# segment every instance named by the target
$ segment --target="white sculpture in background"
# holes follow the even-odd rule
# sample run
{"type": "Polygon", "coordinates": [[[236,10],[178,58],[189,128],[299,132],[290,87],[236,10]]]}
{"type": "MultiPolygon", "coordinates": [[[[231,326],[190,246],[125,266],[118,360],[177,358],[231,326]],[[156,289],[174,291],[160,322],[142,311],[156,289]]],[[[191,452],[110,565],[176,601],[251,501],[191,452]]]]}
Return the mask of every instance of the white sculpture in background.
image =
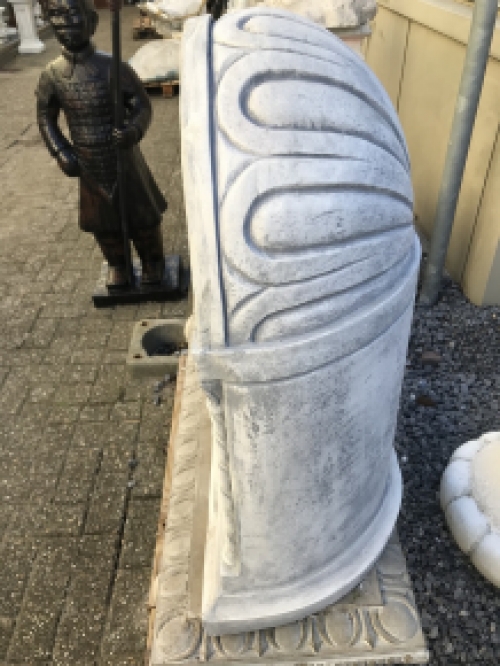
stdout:
{"type": "Polygon", "coordinates": [[[35,18],[33,0],[10,0],[13,7],[17,23],[20,41],[18,50],[20,54],[37,54],[43,52],[46,48],[44,44],[39,38],[35,18]]]}
{"type": "Polygon", "coordinates": [[[17,29],[14,27],[9,27],[5,19],[4,14],[6,10],[6,7],[0,5],[0,44],[10,39],[14,39],[17,34],[17,29]]]}
{"type": "Polygon", "coordinates": [[[162,39],[160,40],[152,40],[140,48],[129,61],[130,66],[132,67],[143,82],[166,81],[179,80],[180,40],[174,39],[162,39]]]}
{"type": "Polygon", "coordinates": [[[366,24],[375,16],[377,8],[375,0],[229,0],[229,9],[238,9],[252,6],[271,7],[286,10],[313,21],[326,28],[341,29],[352,29],[366,24]]]}
{"type": "Polygon", "coordinates": [[[165,37],[169,37],[180,38],[184,23],[188,19],[201,14],[205,12],[206,0],[148,0],[140,5],[141,10],[148,14],[157,32],[165,37]]]}
{"type": "Polygon", "coordinates": [[[471,558],[472,563],[493,584],[500,588],[500,432],[491,432],[464,444],[455,451],[442,477],[440,496],[442,508],[451,531],[460,549],[471,558]]]}
{"type": "Polygon", "coordinates": [[[421,249],[413,227],[412,192],[407,149],[398,118],[384,90],[367,66],[337,38],[309,21],[286,12],[257,8],[229,14],[213,24],[208,16],[187,22],[183,36],[181,119],[183,172],[195,307],[191,348],[212,419],[211,493],[204,567],[202,621],[209,634],[231,633],[290,623],[328,605],[352,589],[377,559],[392,533],[401,502],[401,479],[393,442],[421,249]]]}
{"type": "Polygon", "coordinates": [[[6,21],[5,21],[3,16],[5,9],[5,7],[0,5],[0,42],[2,42],[6,40],[8,36],[7,25],[6,21]]]}
{"type": "Polygon", "coordinates": [[[43,21],[42,9],[40,4],[37,0],[34,5],[34,12],[35,20],[37,27],[43,27],[45,24],[44,19],[43,21]]]}

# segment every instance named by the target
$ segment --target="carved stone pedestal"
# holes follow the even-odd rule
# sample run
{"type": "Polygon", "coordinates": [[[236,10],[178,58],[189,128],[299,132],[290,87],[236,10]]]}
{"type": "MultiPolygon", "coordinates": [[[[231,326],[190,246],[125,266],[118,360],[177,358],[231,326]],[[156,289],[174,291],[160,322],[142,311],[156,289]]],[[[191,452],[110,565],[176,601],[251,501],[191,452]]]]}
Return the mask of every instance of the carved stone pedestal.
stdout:
{"type": "Polygon", "coordinates": [[[354,590],[336,603],[297,622],[283,626],[266,628],[251,632],[219,636],[207,636],[200,622],[204,550],[207,518],[211,448],[211,424],[193,361],[189,358],[181,363],[178,382],[182,389],[177,393],[169,455],[168,497],[164,497],[163,506],[168,507],[157,577],[154,582],[152,605],[156,607],[151,646],[151,666],[181,665],[193,666],[203,662],[252,665],[277,663],[295,665],[312,664],[318,665],[412,663],[427,663],[428,655],[403,555],[397,537],[393,535],[378,561],[354,590]]]}

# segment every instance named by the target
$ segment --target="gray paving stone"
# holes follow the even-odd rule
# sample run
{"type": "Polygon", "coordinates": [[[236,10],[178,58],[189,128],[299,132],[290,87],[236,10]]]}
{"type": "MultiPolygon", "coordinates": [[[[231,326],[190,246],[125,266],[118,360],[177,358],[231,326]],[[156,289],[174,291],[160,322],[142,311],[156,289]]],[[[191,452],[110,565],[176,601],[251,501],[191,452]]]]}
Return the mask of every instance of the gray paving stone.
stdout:
{"type": "Polygon", "coordinates": [[[68,405],[63,403],[53,405],[48,416],[48,421],[50,425],[63,424],[70,424],[75,422],[78,420],[81,409],[81,405],[68,405]]]}
{"type": "Polygon", "coordinates": [[[125,484],[123,488],[105,489],[98,490],[93,493],[90,504],[85,525],[85,534],[113,533],[117,535],[120,531],[125,517],[125,508],[127,492],[127,488],[125,484]]]}
{"type": "Polygon", "coordinates": [[[0,560],[3,564],[0,568],[0,616],[15,618],[20,608],[24,591],[36,553],[36,546],[32,539],[12,537],[3,539],[0,545],[0,560]]]}
{"type": "Polygon", "coordinates": [[[88,604],[84,606],[79,606],[72,610],[63,611],[57,630],[55,638],[52,663],[56,666],[89,666],[97,661],[99,654],[103,628],[107,612],[106,606],[102,604],[88,604]]]}
{"type": "Polygon", "coordinates": [[[144,666],[144,651],[140,651],[135,654],[129,655],[123,655],[121,654],[108,656],[104,658],[101,662],[101,666],[144,666]]]}
{"type": "Polygon", "coordinates": [[[65,597],[65,593],[70,577],[72,563],[76,560],[77,546],[76,540],[59,540],[54,543],[46,542],[41,547],[33,566],[23,598],[21,613],[25,616],[32,614],[56,614],[60,611],[65,597]]]}
{"type": "Polygon", "coordinates": [[[159,508],[158,503],[155,499],[140,498],[133,495],[128,507],[119,566],[125,568],[144,568],[151,567],[156,543],[149,537],[157,529],[159,508]]]}
{"type": "Polygon", "coordinates": [[[89,399],[92,389],[92,385],[80,383],[76,385],[69,385],[59,388],[54,395],[54,403],[59,403],[80,405],[86,403],[89,399]]]}
{"type": "Polygon", "coordinates": [[[13,618],[8,617],[0,616],[0,659],[5,658],[8,648],[14,629],[15,623],[13,618]]]}
{"type": "Polygon", "coordinates": [[[97,373],[97,368],[89,364],[81,365],[73,364],[64,369],[62,377],[62,382],[66,384],[79,383],[85,383],[92,384],[95,380],[97,373]]]}
{"type": "Polygon", "coordinates": [[[134,473],[134,478],[135,484],[133,488],[133,497],[155,497],[160,498],[162,494],[166,462],[165,449],[162,445],[161,449],[155,444],[153,451],[146,450],[140,445],[138,449],[137,456],[138,463],[134,473]]]}
{"type": "Polygon", "coordinates": [[[104,422],[108,421],[110,416],[110,412],[112,408],[111,404],[88,404],[83,407],[81,411],[79,416],[79,420],[83,422],[104,422]]]}
{"type": "Polygon", "coordinates": [[[46,660],[51,658],[57,624],[58,624],[59,612],[42,613],[36,614],[28,611],[20,613],[10,644],[7,654],[7,658],[13,662],[27,662],[34,663],[38,660],[46,660]]]}
{"type": "Polygon", "coordinates": [[[111,420],[120,422],[124,421],[136,423],[140,423],[141,413],[141,402],[137,400],[135,401],[119,402],[114,405],[111,411],[110,418],[111,420]]]}
{"type": "Polygon", "coordinates": [[[87,502],[81,502],[72,504],[53,504],[45,507],[40,517],[40,522],[36,531],[41,534],[58,536],[61,535],[75,536],[81,533],[83,526],[87,508],[87,502]]]}
{"type": "MultiPolygon", "coordinates": [[[[144,604],[149,584],[149,564],[156,533],[160,471],[153,468],[162,458],[169,427],[172,395],[167,391],[159,409],[150,404],[150,386],[130,379],[125,370],[125,355],[134,321],[139,317],[186,316],[187,304],[154,304],[95,311],[90,297],[102,260],[92,237],[78,230],[78,182],[63,177],[40,141],[34,115],[33,93],[42,67],[59,52],[56,42],[49,38],[46,53],[14,60],[13,71],[0,77],[0,177],[2,184],[2,225],[0,236],[0,315],[7,323],[0,339],[0,438],[3,456],[0,471],[0,666],[27,664],[34,666],[105,666],[143,666],[146,633],[144,604]],[[150,460],[150,470],[129,464],[136,457],[150,460]],[[2,147],[17,140],[11,150],[2,147]]],[[[169,251],[178,252],[188,261],[179,164],[178,100],[153,99],[155,120],[143,143],[144,153],[171,205],[164,221],[164,235],[169,251]]],[[[131,38],[131,23],[138,10],[125,7],[123,13],[123,55],[126,60],[139,46],[131,38]]],[[[99,48],[110,48],[109,12],[102,13],[97,40],[99,48]]]]}
{"type": "Polygon", "coordinates": [[[109,659],[128,654],[136,655],[142,651],[143,658],[146,645],[147,621],[147,612],[146,608],[151,574],[151,570],[148,568],[120,570],[115,583],[108,620],[104,636],[101,655],[104,663],[109,659]]]}
{"type": "Polygon", "coordinates": [[[120,545],[119,536],[112,534],[108,535],[85,535],[80,538],[78,556],[78,571],[87,571],[94,572],[96,565],[106,568],[110,571],[114,569],[118,555],[120,545]]]}
{"type": "Polygon", "coordinates": [[[100,449],[96,448],[90,448],[76,447],[69,450],[61,473],[59,477],[54,500],[55,504],[62,503],[68,503],[73,504],[82,503],[86,503],[93,488],[100,463],[101,455],[100,449]]]}

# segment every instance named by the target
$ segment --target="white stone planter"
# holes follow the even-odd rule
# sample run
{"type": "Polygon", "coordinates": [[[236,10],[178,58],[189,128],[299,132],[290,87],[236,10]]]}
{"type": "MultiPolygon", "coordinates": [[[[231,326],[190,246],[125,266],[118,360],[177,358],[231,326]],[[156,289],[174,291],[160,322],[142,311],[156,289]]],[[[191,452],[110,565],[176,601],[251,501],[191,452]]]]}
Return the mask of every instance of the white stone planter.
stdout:
{"type": "Polygon", "coordinates": [[[228,14],[212,26],[210,16],[186,23],[182,59],[182,158],[195,302],[192,350],[211,413],[213,434],[212,484],[203,588],[203,623],[209,634],[232,633],[291,622],[330,604],[356,585],[384,548],[395,524],[401,499],[401,477],[392,447],[421,250],[412,225],[412,193],[406,145],[395,111],[378,81],[358,57],[327,30],[287,12],[256,8],[228,14]]]}
{"type": "Polygon", "coordinates": [[[46,48],[42,41],[38,38],[37,28],[34,13],[34,8],[31,0],[10,0],[13,7],[17,23],[20,40],[20,44],[18,50],[20,54],[35,54],[43,52],[46,48]]]}

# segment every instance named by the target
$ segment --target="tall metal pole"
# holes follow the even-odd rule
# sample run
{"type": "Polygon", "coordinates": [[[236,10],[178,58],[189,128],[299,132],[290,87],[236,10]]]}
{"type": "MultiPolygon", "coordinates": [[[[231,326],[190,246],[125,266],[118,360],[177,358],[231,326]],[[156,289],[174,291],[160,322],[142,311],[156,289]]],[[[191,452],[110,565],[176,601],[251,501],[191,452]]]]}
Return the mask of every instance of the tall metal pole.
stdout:
{"type": "MultiPolygon", "coordinates": [[[[121,49],[120,18],[121,0],[110,0],[110,7],[112,14],[112,45],[113,67],[114,101],[115,127],[122,130],[124,123],[124,108],[122,92],[121,67],[121,49]]],[[[123,238],[126,269],[129,284],[131,288],[134,286],[134,279],[126,204],[125,175],[122,149],[117,146],[117,180],[120,218],[123,238]]]]}
{"type": "Polygon", "coordinates": [[[435,304],[438,298],[445,261],[452,229],[465,166],[483,82],[498,9],[498,0],[476,0],[474,8],[465,60],[443,172],[429,254],[420,295],[420,304],[431,306],[435,304]]]}

